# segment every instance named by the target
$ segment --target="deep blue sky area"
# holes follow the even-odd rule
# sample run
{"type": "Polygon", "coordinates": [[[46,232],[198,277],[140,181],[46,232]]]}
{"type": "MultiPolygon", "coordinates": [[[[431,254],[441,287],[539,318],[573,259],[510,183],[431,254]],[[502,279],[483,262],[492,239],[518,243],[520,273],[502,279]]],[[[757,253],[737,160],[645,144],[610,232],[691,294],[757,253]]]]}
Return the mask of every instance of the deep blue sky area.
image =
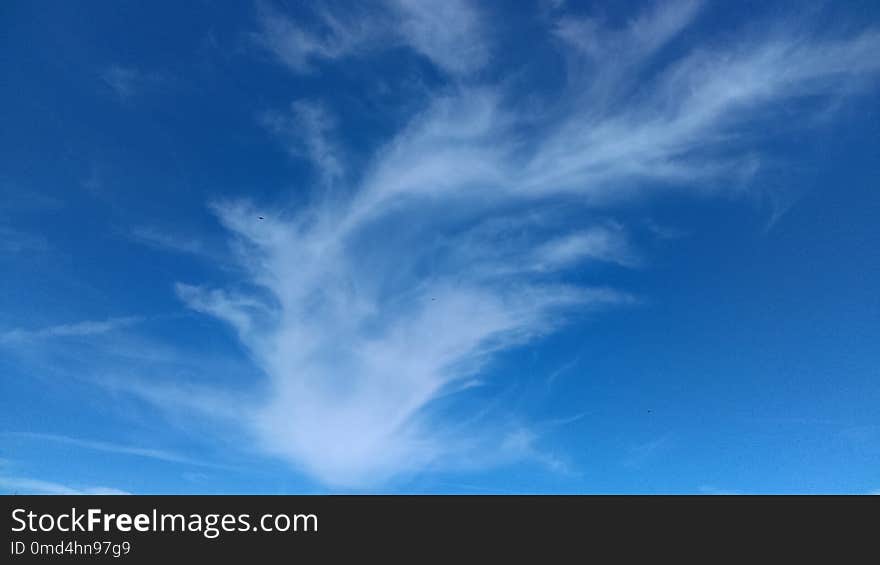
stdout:
{"type": "Polygon", "coordinates": [[[800,2],[425,2],[401,0],[314,5],[267,0],[258,2],[5,2],[0,9],[0,492],[261,493],[374,492],[429,493],[880,493],[880,191],[880,3],[852,1],[805,8],[800,2]]]}

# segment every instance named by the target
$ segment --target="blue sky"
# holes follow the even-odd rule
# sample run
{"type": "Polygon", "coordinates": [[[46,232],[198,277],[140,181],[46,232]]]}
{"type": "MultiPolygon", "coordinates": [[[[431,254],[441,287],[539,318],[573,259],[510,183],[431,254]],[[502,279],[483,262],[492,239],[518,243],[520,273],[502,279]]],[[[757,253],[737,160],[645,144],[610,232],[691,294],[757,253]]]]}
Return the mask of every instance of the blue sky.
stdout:
{"type": "Polygon", "coordinates": [[[371,3],[258,3],[6,2],[0,10],[0,113],[0,492],[263,493],[378,492],[447,493],[865,493],[880,490],[880,278],[878,73],[880,69],[880,7],[874,2],[836,2],[809,8],[795,2],[424,2],[390,0],[371,3]]]}

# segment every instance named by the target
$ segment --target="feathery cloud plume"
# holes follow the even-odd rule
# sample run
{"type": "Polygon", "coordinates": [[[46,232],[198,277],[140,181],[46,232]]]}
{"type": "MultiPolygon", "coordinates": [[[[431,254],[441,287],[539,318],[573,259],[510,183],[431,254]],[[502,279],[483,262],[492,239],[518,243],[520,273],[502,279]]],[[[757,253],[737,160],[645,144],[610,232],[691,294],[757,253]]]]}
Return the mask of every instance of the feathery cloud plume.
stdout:
{"type": "MultiPolygon", "coordinates": [[[[333,192],[297,209],[266,211],[247,201],[216,201],[211,207],[231,237],[243,278],[218,288],[180,282],[176,294],[192,309],[215,317],[231,326],[269,383],[261,397],[223,410],[248,428],[262,447],[329,485],[364,486],[431,466],[455,465],[463,460],[504,461],[513,453],[560,468],[565,465],[538,450],[533,432],[457,426],[431,410],[435,400],[480,373],[496,353],[532,341],[591,308],[634,302],[630,293],[600,284],[576,286],[566,279],[566,270],[592,260],[632,269],[643,261],[625,228],[608,219],[593,219],[599,205],[630,202],[671,189],[699,191],[733,185],[728,179],[755,174],[754,157],[741,154],[740,137],[780,103],[835,93],[841,81],[862,79],[880,70],[880,34],[874,31],[830,40],[793,32],[761,37],[743,36],[739,45],[693,49],[667,61],[656,58],[698,14],[699,3],[687,1],[659,5],[621,29],[606,29],[595,21],[560,19],[553,30],[569,63],[567,82],[548,111],[530,112],[504,84],[448,82],[389,142],[379,148],[344,198],[333,192]],[[549,211],[561,199],[575,212],[560,220],[549,211]]],[[[485,37],[480,19],[461,3],[450,3],[436,15],[417,3],[397,2],[405,44],[453,75],[472,73],[491,59],[474,37],[485,37]],[[449,21],[463,24],[447,30],[449,21]]],[[[296,72],[308,71],[313,60],[365,54],[373,37],[388,30],[373,21],[322,15],[328,33],[320,36],[264,4],[260,10],[265,44],[296,72]]],[[[325,171],[344,170],[343,157],[327,148],[323,118],[310,106],[293,107],[306,152],[325,171]]]]}

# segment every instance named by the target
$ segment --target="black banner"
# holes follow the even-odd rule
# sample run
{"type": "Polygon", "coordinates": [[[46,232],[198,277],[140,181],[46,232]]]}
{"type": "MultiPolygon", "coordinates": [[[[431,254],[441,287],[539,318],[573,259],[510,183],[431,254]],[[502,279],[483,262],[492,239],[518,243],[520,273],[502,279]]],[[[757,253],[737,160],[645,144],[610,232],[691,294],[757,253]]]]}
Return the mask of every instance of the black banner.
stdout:
{"type": "Polygon", "coordinates": [[[785,557],[800,553],[831,558],[850,553],[868,555],[876,553],[878,497],[845,497],[583,496],[3,496],[4,563],[114,561],[132,563],[191,562],[289,562],[303,556],[325,560],[347,557],[372,560],[392,557],[410,562],[434,561],[438,558],[468,561],[477,555],[558,560],[590,560],[601,555],[647,558],[695,556],[785,557]]]}

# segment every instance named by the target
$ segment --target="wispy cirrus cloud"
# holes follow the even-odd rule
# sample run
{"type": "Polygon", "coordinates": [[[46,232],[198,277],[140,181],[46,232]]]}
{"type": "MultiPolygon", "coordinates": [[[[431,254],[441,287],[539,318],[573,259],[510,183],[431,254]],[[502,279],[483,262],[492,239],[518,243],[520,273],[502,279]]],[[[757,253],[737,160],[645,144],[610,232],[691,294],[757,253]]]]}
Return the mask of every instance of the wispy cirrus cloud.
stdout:
{"type": "Polygon", "coordinates": [[[703,485],[698,489],[701,494],[708,495],[731,496],[744,495],[745,493],[741,491],[721,488],[709,485],[703,485]]]}
{"type": "Polygon", "coordinates": [[[323,181],[328,184],[340,179],[345,172],[343,164],[344,154],[335,139],[336,120],[321,103],[300,100],[292,103],[288,112],[269,111],[262,116],[261,121],[269,130],[281,139],[292,156],[306,158],[314,164],[323,181]]]}
{"type": "Polygon", "coordinates": [[[461,0],[453,0],[433,5],[415,0],[390,0],[386,3],[399,22],[402,37],[409,46],[451,75],[465,75],[478,70],[489,62],[491,54],[486,39],[486,26],[478,4],[461,0]]]}
{"type": "Polygon", "coordinates": [[[534,268],[543,271],[554,271],[589,260],[612,262],[624,267],[634,267],[639,265],[638,255],[631,247],[619,225],[612,224],[608,226],[596,226],[547,241],[536,248],[534,252],[534,268]]]}
{"type": "Polygon", "coordinates": [[[630,448],[628,455],[624,461],[624,466],[632,469],[636,469],[640,468],[653,459],[672,448],[674,445],[674,438],[668,433],[630,448]]]}
{"type": "Polygon", "coordinates": [[[356,17],[349,14],[337,14],[326,7],[320,8],[315,16],[315,21],[307,23],[297,21],[279,9],[270,1],[257,2],[257,12],[260,29],[254,36],[256,42],[272,53],[283,63],[296,72],[310,72],[315,61],[340,59],[364,54],[382,34],[383,23],[363,10],[356,17]]]}
{"type": "Polygon", "coordinates": [[[224,466],[189,457],[185,455],[164,449],[142,447],[142,446],[125,445],[109,442],[78,438],[55,434],[28,432],[17,432],[9,431],[0,433],[5,437],[45,442],[50,442],[68,445],[85,449],[125,456],[131,456],[187,465],[218,468],[229,468],[224,466]]]}
{"type": "Polygon", "coordinates": [[[198,255],[208,255],[210,253],[203,241],[195,237],[189,237],[171,233],[166,229],[150,226],[138,226],[131,229],[128,234],[130,238],[137,242],[156,248],[163,249],[180,253],[198,255]]]}
{"type": "Polygon", "coordinates": [[[0,476],[0,487],[10,494],[66,495],[129,495],[129,492],[109,487],[72,487],[64,484],[32,478],[8,476],[0,476]]]}
{"type": "MultiPolygon", "coordinates": [[[[258,447],[332,486],[366,486],[417,470],[527,458],[560,470],[567,465],[542,451],[534,431],[474,418],[468,426],[434,409],[437,399],[480,376],[497,353],[531,342],[594,308],[633,304],[637,297],[599,281],[577,283],[566,275],[572,268],[595,262],[626,269],[644,265],[646,259],[626,227],[602,215],[607,206],[643,201],[672,189],[699,194],[741,189],[740,181],[759,172],[760,159],[741,142],[780,104],[798,103],[805,114],[814,102],[838,92],[841,85],[871,79],[880,68],[880,34],[873,30],[831,38],[795,29],[757,36],[743,31],[737,44],[681,46],[673,58],[657,57],[699,14],[698,2],[660,4],[618,29],[590,20],[561,17],[547,30],[567,64],[567,80],[540,111],[522,101],[506,82],[450,81],[431,95],[422,109],[347,180],[349,191],[318,193],[310,204],[272,210],[245,200],[219,200],[210,206],[229,236],[241,277],[218,285],[181,281],[176,294],[191,309],[217,318],[232,328],[265,379],[258,393],[246,399],[224,395],[222,388],[172,396],[180,406],[234,422],[253,437],[258,447]]],[[[324,31],[295,21],[268,4],[260,5],[261,41],[295,72],[311,71],[314,61],[368,56],[378,36],[391,33],[449,75],[461,75],[491,63],[484,20],[463,3],[450,3],[435,23],[418,3],[400,3],[380,15],[319,15],[324,31]],[[467,22],[454,30],[444,27],[443,20],[467,22]],[[399,32],[387,22],[404,22],[399,32]]],[[[350,170],[344,154],[328,148],[324,116],[301,104],[277,120],[276,134],[297,130],[297,143],[325,174],[350,170]]],[[[160,405],[166,397],[153,385],[140,390],[160,405]]]]}
{"type": "Polygon", "coordinates": [[[109,66],[100,73],[100,80],[122,101],[128,101],[147,90],[170,83],[167,74],[155,71],[145,71],[135,67],[115,64],[109,66]]]}
{"type": "Polygon", "coordinates": [[[18,328],[0,332],[0,343],[15,343],[35,341],[54,338],[74,338],[94,336],[111,332],[122,329],[143,321],[142,317],[132,317],[119,317],[102,320],[92,320],[66,324],[61,324],[35,329],[26,329],[18,328]]]}
{"type": "Polygon", "coordinates": [[[0,255],[14,255],[22,253],[40,253],[49,249],[49,244],[47,238],[42,235],[6,226],[0,225],[0,255]]]}
{"type": "Polygon", "coordinates": [[[298,73],[312,72],[315,63],[361,57],[393,47],[408,47],[426,58],[451,76],[466,75],[483,67],[489,61],[489,49],[484,37],[485,28],[478,8],[475,4],[460,0],[454,0],[433,4],[409,0],[386,0],[367,6],[356,4],[345,10],[324,5],[314,10],[309,21],[295,18],[279,9],[272,2],[258,2],[257,8],[260,31],[254,35],[257,42],[272,53],[283,63],[298,73]]]}

